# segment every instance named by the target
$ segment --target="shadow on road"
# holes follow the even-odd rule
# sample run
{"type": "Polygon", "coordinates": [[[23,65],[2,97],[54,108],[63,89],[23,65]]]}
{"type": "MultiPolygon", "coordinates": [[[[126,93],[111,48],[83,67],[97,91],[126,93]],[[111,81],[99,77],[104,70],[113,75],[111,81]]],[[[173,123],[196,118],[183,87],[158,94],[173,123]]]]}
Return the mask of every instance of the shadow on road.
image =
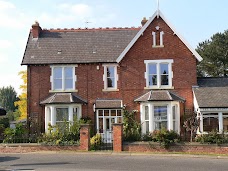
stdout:
{"type": "Polygon", "coordinates": [[[3,157],[0,157],[0,162],[3,162],[15,160],[19,159],[21,157],[14,157],[7,156],[3,157]]]}
{"type": "Polygon", "coordinates": [[[62,165],[67,164],[71,164],[73,163],[65,162],[53,162],[49,163],[36,163],[22,164],[14,164],[10,166],[27,166],[40,165],[62,165]]]}

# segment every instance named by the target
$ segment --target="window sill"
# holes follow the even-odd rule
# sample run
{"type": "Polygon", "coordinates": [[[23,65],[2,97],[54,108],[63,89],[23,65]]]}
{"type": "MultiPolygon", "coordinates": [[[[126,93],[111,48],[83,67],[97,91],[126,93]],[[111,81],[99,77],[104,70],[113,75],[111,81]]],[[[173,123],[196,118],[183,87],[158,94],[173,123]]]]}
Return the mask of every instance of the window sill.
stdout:
{"type": "Polygon", "coordinates": [[[119,91],[119,89],[102,89],[103,92],[110,92],[115,91],[119,91]]]}
{"type": "Polygon", "coordinates": [[[172,87],[144,87],[144,89],[150,89],[148,90],[152,89],[156,90],[169,89],[174,89],[173,85],[172,87]]]}
{"type": "Polygon", "coordinates": [[[163,48],[164,46],[165,45],[160,45],[162,46],[158,45],[156,46],[152,46],[152,48],[163,48]]]}
{"type": "Polygon", "coordinates": [[[78,90],[76,89],[74,90],[49,90],[49,93],[58,93],[65,92],[63,93],[72,92],[78,92],[78,90]]]}

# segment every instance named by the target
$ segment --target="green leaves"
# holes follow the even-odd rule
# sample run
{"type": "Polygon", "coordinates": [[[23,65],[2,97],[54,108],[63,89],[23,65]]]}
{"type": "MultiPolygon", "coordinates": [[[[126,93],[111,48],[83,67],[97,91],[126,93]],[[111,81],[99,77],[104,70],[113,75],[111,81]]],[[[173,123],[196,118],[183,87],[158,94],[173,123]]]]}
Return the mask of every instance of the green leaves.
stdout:
{"type": "Polygon", "coordinates": [[[199,44],[196,50],[203,58],[203,62],[202,60],[197,66],[197,75],[201,77],[209,76],[212,77],[227,77],[228,75],[228,30],[227,30],[223,32],[225,33],[217,33],[212,36],[211,39],[205,41],[200,43],[199,44]]]}

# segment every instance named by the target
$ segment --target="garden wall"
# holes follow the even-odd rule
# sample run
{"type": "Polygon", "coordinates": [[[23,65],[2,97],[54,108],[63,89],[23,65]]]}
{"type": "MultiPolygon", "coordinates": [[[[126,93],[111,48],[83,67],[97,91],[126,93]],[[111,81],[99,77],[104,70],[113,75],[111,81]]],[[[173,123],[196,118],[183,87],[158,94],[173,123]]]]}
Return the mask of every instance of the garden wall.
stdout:
{"type": "Polygon", "coordinates": [[[161,153],[168,152],[179,153],[206,154],[228,154],[228,144],[220,145],[203,144],[197,143],[178,144],[172,145],[168,148],[161,147],[159,144],[160,143],[148,142],[135,142],[131,143],[124,143],[123,146],[123,151],[132,152],[142,152],[161,153]]]}

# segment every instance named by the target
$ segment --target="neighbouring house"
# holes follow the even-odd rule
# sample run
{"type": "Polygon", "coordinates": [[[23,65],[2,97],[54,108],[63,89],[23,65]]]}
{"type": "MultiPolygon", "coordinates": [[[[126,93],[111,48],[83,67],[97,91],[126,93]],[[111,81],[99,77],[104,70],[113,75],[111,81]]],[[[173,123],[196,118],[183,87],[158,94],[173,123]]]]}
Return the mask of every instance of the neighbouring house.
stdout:
{"type": "MultiPolygon", "coordinates": [[[[142,133],[146,133],[161,129],[163,127],[169,130],[174,130],[182,135],[184,131],[183,126],[184,119],[193,113],[195,103],[195,109],[199,111],[200,117],[204,116],[203,107],[198,96],[204,90],[200,83],[198,88],[196,68],[197,62],[203,59],[174,28],[158,9],[150,19],[143,18],[141,27],[121,28],[102,28],[92,29],[88,28],[82,29],[42,29],[37,21],[33,26],[29,34],[27,44],[21,65],[27,65],[28,79],[28,120],[31,132],[38,131],[44,132],[48,130],[48,124],[55,125],[61,125],[64,121],[72,122],[75,117],[89,117],[92,119],[96,132],[101,133],[107,137],[110,137],[112,133],[111,123],[121,123],[123,115],[123,108],[130,110],[136,110],[136,118],[142,125],[142,133]]],[[[212,106],[205,106],[209,109],[212,106]]]]}

